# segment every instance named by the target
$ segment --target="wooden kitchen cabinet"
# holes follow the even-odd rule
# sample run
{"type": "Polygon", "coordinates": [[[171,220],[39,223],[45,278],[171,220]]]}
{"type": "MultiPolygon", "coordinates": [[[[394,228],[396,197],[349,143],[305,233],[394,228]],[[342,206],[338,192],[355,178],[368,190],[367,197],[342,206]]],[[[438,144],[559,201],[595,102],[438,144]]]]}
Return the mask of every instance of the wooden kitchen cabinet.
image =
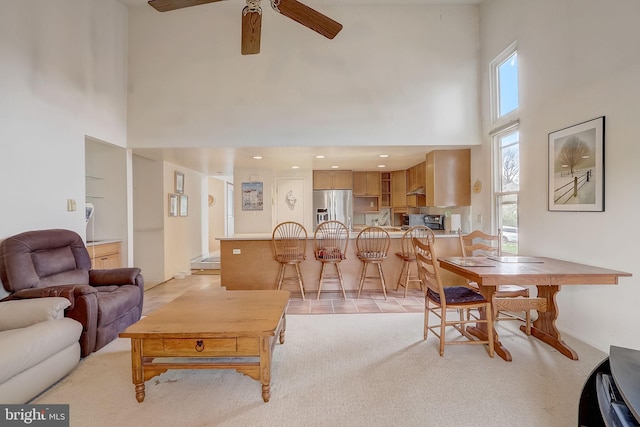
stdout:
{"type": "Polygon", "coordinates": [[[392,187],[391,196],[391,204],[392,208],[397,209],[405,209],[406,211],[407,205],[407,172],[403,170],[391,172],[391,183],[392,187]]]}
{"type": "Polygon", "coordinates": [[[354,212],[363,213],[368,213],[379,212],[380,208],[381,184],[381,176],[380,172],[353,172],[353,192],[354,212]]]}
{"type": "Polygon", "coordinates": [[[470,149],[453,149],[451,150],[435,150],[428,153],[426,160],[426,202],[428,206],[469,206],[471,201],[470,158],[470,149]]]}
{"type": "Polygon", "coordinates": [[[381,176],[380,172],[353,172],[353,196],[368,196],[379,197],[381,193],[381,176]]]}
{"type": "Polygon", "coordinates": [[[381,188],[380,193],[381,197],[380,202],[381,208],[387,208],[391,207],[391,195],[392,191],[391,172],[380,172],[380,178],[381,188]]]}
{"type": "Polygon", "coordinates": [[[110,242],[108,243],[98,243],[87,246],[88,253],[91,259],[92,269],[106,269],[121,268],[121,242],[110,242]]]}
{"type": "Polygon", "coordinates": [[[424,161],[408,169],[407,174],[407,190],[406,203],[408,207],[423,207],[427,206],[426,198],[424,193],[426,182],[426,161],[424,161]]]}
{"type": "Polygon", "coordinates": [[[337,171],[329,170],[313,170],[313,189],[316,190],[339,189],[353,189],[353,171],[335,170],[337,171]]]}

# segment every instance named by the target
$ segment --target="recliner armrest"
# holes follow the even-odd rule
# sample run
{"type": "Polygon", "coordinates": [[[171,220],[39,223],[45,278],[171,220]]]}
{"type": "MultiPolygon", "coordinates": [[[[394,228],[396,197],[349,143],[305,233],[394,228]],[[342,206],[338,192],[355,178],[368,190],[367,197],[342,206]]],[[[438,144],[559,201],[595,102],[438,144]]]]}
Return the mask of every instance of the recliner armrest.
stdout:
{"type": "Polygon", "coordinates": [[[62,297],[68,299],[71,304],[69,310],[74,308],[75,304],[75,298],[84,295],[97,293],[97,290],[88,285],[61,285],[42,288],[33,288],[20,290],[4,298],[3,301],[38,298],[53,297],[62,297]]]}
{"type": "Polygon", "coordinates": [[[140,279],[139,279],[141,271],[140,268],[131,267],[133,268],[121,268],[102,270],[89,270],[89,283],[93,286],[120,285],[134,285],[139,286],[140,279]]]}

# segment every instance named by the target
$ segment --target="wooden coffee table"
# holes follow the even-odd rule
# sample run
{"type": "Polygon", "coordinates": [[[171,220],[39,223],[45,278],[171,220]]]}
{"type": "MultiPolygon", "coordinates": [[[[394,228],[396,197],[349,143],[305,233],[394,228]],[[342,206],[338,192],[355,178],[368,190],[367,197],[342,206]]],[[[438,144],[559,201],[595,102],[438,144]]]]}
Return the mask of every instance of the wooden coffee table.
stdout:
{"type": "Polygon", "coordinates": [[[131,338],[132,378],[138,403],[145,398],[145,381],[172,369],[234,369],[262,383],[262,399],[268,403],[270,396],[271,358],[277,338],[283,345],[286,325],[285,310],[289,297],[289,291],[266,290],[228,291],[224,290],[204,290],[189,292],[153,312],[125,330],[119,337],[131,338]]]}

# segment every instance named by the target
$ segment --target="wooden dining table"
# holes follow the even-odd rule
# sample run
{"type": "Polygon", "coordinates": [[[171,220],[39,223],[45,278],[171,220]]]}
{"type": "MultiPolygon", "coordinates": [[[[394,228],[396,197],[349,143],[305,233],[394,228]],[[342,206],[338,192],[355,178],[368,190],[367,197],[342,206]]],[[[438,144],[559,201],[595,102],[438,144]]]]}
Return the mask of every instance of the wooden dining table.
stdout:
{"type": "MultiPolygon", "coordinates": [[[[438,259],[440,267],[477,283],[482,294],[490,302],[498,285],[508,285],[537,286],[538,298],[546,298],[546,311],[538,310],[538,316],[531,329],[531,334],[559,351],[572,360],[578,360],[578,354],[564,342],[555,324],[559,311],[556,301],[556,296],[563,285],[617,285],[619,277],[631,277],[630,273],[544,257],[510,256],[506,257],[447,257],[438,259]]],[[[494,328],[495,352],[506,361],[512,361],[511,353],[500,343],[498,335],[494,328]]],[[[486,339],[487,335],[486,323],[478,323],[467,328],[470,333],[482,339],[486,339]]],[[[480,312],[481,318],[486,318],[487,313],[480,312]]],[[[519,328],[524,332],[525,326],[519,328]]]]}

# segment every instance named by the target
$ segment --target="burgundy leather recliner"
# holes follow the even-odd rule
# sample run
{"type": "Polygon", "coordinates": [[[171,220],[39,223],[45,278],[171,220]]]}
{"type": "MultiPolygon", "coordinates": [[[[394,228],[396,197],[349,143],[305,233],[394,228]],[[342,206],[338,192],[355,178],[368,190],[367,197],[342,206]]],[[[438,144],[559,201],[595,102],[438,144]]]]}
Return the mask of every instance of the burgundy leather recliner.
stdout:
{"type": "Polygon", "coordinates": [[[73,231],[60,229],[52,229],[25,232],[8,238],[0,243],[0,279],[5,289],[12,294],[2,300],[63,296],[71,301],[71,305],[65,312],[65,316],[79,321],[84,327],[80,338],[81,352],[83,357],[101,348],[117,337],[125,328],[139,320],[142,312],[144,286],[140,268],[121,268],[106,270],[92,270],[90,257],[81,237],[73,231]]]}

